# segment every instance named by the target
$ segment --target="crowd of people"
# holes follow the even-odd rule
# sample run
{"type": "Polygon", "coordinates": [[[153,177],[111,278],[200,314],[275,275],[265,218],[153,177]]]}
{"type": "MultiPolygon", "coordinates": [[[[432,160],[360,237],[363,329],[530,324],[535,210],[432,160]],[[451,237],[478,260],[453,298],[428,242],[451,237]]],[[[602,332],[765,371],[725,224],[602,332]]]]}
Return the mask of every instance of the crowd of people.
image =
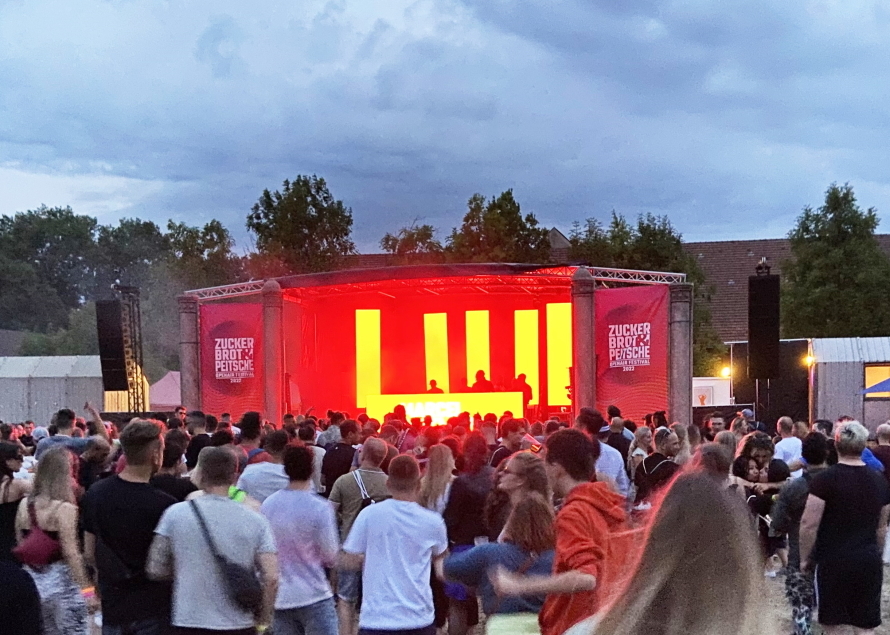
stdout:
{"type": "Polygon", "coordinates": [[[784,577],[794,633],[809,634],[817,618],[825,633],[867,633],[880,626],[885,536],[890,508],[890,424],[879,425],[875,435],[850,418],[804,424],[782,416],[772,432],[747,409],[730,421],[713,414],[699,424],[670,423],[661,411],[636,424],[611,405],[605,414],[583,407],[575,419],[531,422],[508,413],[455,417],[444,425],[408,418],[401,405],[381,421],[329,411],[325,417],[286,415],[281,422],[265,421],[259,412],[213,415],[184,409],[109,424],[87,403],[85,419],[63,408],[48,426],[0,424],[0,634],[89,635],[99,626],[103,635],[385,635],[466,635],[482,621],[487,634],[538,633],[545,635],[757,635],[780,632],[767,605],[764,577],[784,577]]]}

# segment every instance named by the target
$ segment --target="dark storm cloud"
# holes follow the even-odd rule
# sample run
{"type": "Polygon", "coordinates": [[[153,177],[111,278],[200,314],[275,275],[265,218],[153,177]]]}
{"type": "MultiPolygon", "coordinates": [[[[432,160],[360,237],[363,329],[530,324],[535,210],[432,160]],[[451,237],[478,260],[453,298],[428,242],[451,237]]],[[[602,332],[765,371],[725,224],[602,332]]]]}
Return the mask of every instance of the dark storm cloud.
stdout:
{"type": "Polygon", "coordinates": [[[233,2],[72,2],[61,5],[47,1],[0,4],[0,164],[0,192],[18,187],[1,205],[66,204],[70,199],[108,221],[123,214],[196,223],[218,216],[245,243],[244,217],[262,190],[301,173],[318,173],[355,212],[357,242],[363,250],[374,249],[380,236],[420,217],[447,232],[459,222],[467,198],[476,191],[491,195],[513,187],[520,202],[546,224],[568,229],[572,221],[611,212],[667,214],[689,238],[777,236],[786,233],[803,204],[816,204],[830,181],[851,181],[864,204],[890,210],[887,103],[888,11],[879,3],[676,2],[449,0],[396,0],[386,3],[348,1],[244,4],[233,2]],[[36,175],[19,186],[11,174],[36,175]]]}

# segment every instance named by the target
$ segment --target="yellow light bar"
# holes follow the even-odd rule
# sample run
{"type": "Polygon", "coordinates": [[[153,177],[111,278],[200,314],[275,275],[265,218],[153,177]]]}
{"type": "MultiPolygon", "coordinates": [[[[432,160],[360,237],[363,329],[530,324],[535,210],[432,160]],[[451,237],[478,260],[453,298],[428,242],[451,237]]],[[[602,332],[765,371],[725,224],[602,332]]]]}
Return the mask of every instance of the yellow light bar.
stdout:
{"type": "Polygon", "coordinates": [[[539,371],[539,327],[537,310],[516,310],[514,314],[514,339],[515,361],[515,376],[526,374],[526,381],[532,388],[532,398],[529,404],[537,404],[540,390],[539,371]]]}
{"type": "Polygon", "coordinates": [[[484,371],[487,379],[491,380],[490,367],[489,318],[489,311],[466,311],[466,343],[467,377],[468,384],[472,386],[477,372],[480,370],[484,371]]]}
{"type": "Polygon", "coordinates": [[[449,418],[466,411],[473,415],[477,413],[483,416],[490,412],[500,416],[507,410],[518,416],[522,411],[522,392],[498,392],[489,393],[417,394],[367,395],[367,415],[382,421],[387,413],[392,412],[396,405],[404,405],[408,418],[431,416],[435,424],[440,425],[445,424],[449,418]]]}
{"type": "Polygon", "coordinates": [[[566,387],[570,384],[570,374],[569,370],[572,365],[572,322],[571,303],[551,303],[546,305],[547,355],[547,371],[548,401],[549,405],[570,405],[570,401],[566,387]]]}
{"type": "Polygon", "coordinates": [[[381,341],[380,310],[356,310],[355,314],[356,336],[356,401],[357,407],[366,407],[366,396],[379,394],[381,390],[381,341]]]}
{"type": "Polygon", "coordinates": [[[436,380],[438,387],[446,393],[449,392],[449,366],[447,320],[447,313],[437,313],[433,314],[424,314],[425,367],[427,386],[431,380],[436,380]]]}

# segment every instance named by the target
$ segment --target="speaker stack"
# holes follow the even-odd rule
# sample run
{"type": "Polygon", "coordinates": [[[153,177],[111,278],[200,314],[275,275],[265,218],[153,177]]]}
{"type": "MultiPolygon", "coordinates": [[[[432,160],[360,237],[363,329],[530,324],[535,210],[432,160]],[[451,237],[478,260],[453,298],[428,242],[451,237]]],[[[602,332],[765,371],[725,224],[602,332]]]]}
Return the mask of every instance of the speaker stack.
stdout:
{"type": "Polygon", "coordinates": [[[104,391],[127,391],[129,387],[127,375],[125,348],[122,320],[122,304],[120,300],[105,300],[96,302],[97,331],[104,391]]]}
{"type": "Polygon", "coordinates": [[[768,274],[768,267],[764,267],[767,273],[749,277],[748,294],[748,376],[752,379],[771,379],[779,377],[780,343],[780,286],[779,275],[768,274]]]}

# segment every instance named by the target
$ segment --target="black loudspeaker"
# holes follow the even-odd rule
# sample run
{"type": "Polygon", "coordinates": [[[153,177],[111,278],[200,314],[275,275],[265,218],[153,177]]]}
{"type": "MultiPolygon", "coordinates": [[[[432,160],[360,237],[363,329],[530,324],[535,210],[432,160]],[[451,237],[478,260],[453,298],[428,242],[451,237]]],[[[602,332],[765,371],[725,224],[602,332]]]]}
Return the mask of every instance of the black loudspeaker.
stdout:
{"type": "Polygon", "coordinates": [[[780,283],[778,275],[761,275],[749,277],[748,312],[748,376],[752,379],[771,379],[778,376],[780,355],[779,345],[780,333],[780,283]]]}
{"type": "Polygon", "coordinates": [[[96,301],[97,330],[104,391],[125,391],[129,389],[125,361],[121,302],[117,300],[96,301]]]}

